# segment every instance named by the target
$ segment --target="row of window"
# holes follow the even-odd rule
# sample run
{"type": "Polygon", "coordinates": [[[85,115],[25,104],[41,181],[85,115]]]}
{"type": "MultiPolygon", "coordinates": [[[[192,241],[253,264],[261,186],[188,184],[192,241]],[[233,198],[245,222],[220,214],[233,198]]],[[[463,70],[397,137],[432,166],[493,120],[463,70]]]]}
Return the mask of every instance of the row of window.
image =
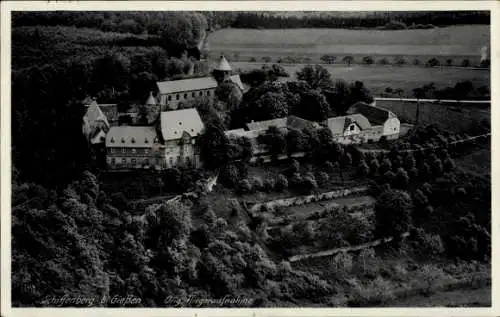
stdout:
{"type": "MultiPolygon", "coordinates": [[[[143,153],[147,155],[150,154],[150,149],[147,148],[143,149],[139,149],[133,148],[128,152],[134,154],[143,153]]],[[[127,153],[127,149],[125,148],[115,149],[117,148],[109,148],[109,153],[120,153],[124,154],[127,153]]]]}
{"type": "MultiPolygon", "coordinates": [[[[137,140],[133,137],[131,137],[131,143],[135,143],[136,141],[137,140]]],[[[111,143],[115,143],[115,138],[113,137],[111,137],[110,141],[111,143]]],[[[121,143],[125,143],[126,141],[124,137],[121,138],[121,143]]],[[[149,143],[150,141],[146,138],[145,137],[144,143],[149,143]]],[[[158,138],[156,138],[152,141],[155,143],[158,143],[158,138]]]]}
{"type": "MultiPolygon", "coordinates": [[[[188,99],[188,97],[190,94],[192,98],[194,98],[198,96],[200,97],[204,95],[202,94],[205,92],[206,97],[207,96],[210,96],[213,92],[210,90],[206,90],[206,91],[198,91],[189,93],[179,94],[180,93],[175,94],[175,99],[179,101],[182,95],[184,99],[188,99]]],[[[172,99],[173,95],[168,95],[167,99],[168,101],[172,101],[172,99]]]]}
{"type": "MultiPolygon", "coordinates": [[[[154,164],[158,165],[162,164],[162,159],[158,158],[154,159],[150,159],[148,158],[144,159],[128,158],[130,159],[124,158],[119,159],[113,158],[111,158],[110,162],[112,165],[119,164],[125,164],[130,163],[131,165],[142,164],[147,165],[154,164]]],[[[174,157],[170,157],[168,161],[169,165],[169,166],[173,166],[176,164],[186,164],[187,166],[191,166],[192,162],[190,157],[186,157],[183,162],[180,156],[177,156],[177,158],[175,161],[174,157]]]]}

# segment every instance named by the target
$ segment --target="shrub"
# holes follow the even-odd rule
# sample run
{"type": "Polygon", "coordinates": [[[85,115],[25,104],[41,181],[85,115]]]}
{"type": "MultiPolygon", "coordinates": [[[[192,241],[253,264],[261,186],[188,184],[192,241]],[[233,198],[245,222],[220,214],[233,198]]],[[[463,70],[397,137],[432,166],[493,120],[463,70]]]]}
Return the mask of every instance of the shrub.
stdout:
{"type": "Polygon", "coordinates": [[[464,59],[461,64],[462,67],[470,67],[471,64],[469,59],[464,59]]]}
{"type": "Polygon", "coordinates": [[[329,175],[325,172],[322,172],[318,173],[318,182],[323,186],[327,184],[329,180],[329,175]]]}
{"type": "Polygon", "coordinates": [[[413,210],[413,203],[411,198],[407,192],[398,190],[389,190],[384,192],[379,196],[375,206],[375,213],[377,236],[382,237],[393,236],[399,239],[399,235],[407,231],[408,231],[411,221],[411,213],[413,210]]]}
{"type": "Polygon", "coordinates": [[[491,63],[490,59],[484,59],[486,60],[482,60],[480,63],[480,67],[487,68],[489,68],[491,64],[491,63]]]}
{"type": "Polygon", "coordinates": [[[374,62],[374,61],[373,57],[369,56],[364,56],[362,60],[364,64],[369,65],[373,64],[374,62]]]}
{"type": "Polygon", "coordinates": [[[239,182],[239,191],[242,193],[248,193],[252,192],[252,185],[249,181],[248,179],[244,179],[239,182]]]}
{"type": "Polygon", "coordinates": [[[390,87],[386,87],[385,90],[386,93],[392,93],[393,91],[394,90],[390,87]]]}
{"type": "Polygon", "coordinates": [[[276,183],[274,178],[269,178],[271,177],[267,178],[264,184],[264,188],[266,192],[271,192],[275,187],[275,183],[276,183]]]}
{"type": "Polygon", "coordinates": [[[288,181],[284,174],[279,174],[276,183],[276,190],[281,191],[282,191],[288,188],[288,181]]]}

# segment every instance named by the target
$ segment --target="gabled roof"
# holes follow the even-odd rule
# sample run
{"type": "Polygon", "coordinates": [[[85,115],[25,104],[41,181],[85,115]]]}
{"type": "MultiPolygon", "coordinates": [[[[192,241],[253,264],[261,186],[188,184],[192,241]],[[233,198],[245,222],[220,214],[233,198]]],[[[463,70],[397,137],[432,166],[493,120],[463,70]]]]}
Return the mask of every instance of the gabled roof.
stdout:
{"type": "Polygon", "coordinates": [[[353,114],[358,113],[364,115],[369,121],[373,125],[378,125],[383,124],[390,118],[396,117],[395,114],[388,110],[379,107],[374,105],[370,105],[366,103],[362,102],[357,102],[349,109],[348,113],[353,114]]]}
{"type": "Polygon", "coordinates": [[[233,76],[229,76],[230,80],[235,84],[242,90],[240,91],[244,91],[245,89],[244,85],[241,80],[239,75],[231,75],[233,76]]]}
{"type": "Polygon", "coordinates": [[[231,68],[228,62],[224,56],[225,55],[221,55],[218,65],[214,68],[214,70],[223,71],[231,71],[231,68]]]}
{"type": "Polygon", "coordinates": [[[284,118],[280,118],[262,121],[255,122],[251,122],[246,124],[247,128],[251,131],[264,131],[269,129],[269,127],[274,126],[278,128],[279,129],[286,128],[287,126],[287,119],[286,117],[284,118]]]}
{"type": "Polygon", "coordinates": [[[217,83],[214,78],[210,77],[202,77],[200,78],[193,78],[177,80],[158,82],[157,83],[158,88],[161,94],[167,94],[188,91],[196,90],[211,89],[217,87],[217,83]]]}
{"type": "Polygon", "coordinates": [[[151,126],[117,126],[110,129],[106,136],[106,147],[118,147],[141,148],[151,148],[157,136],[155,129],[151,126]]]}
{"type": "Polygon", "coordinates": [[[202,131],[204,129],[204,125],[196,109],[192,108],[187,109],[177,110],[173,111],[161,112],[160,120],[161,124],[161,130],[162,136],[165,141],[169,140],[173,140],[181,138],[184,132],[188,133],[191,137],[195,137],[199,135],[202,131]]]}
{"type": "Polygon", "coordinates": [[[84,121],[89,122],[87,123],[92,124],[96,122],[100,122],[104,123],[109,129],[109,124],[107,119],[103,112],[101,110],[96,101],[94,100],[88,107],[85,115],[84,116],[84,121]]]}
{"type": "Polygon", "coordinates": [[[302,131],[304,129],[317,129],[321,127],[317,123],[295,116],[292,115],[287,118],[287,126],[289,129],[293,129],[302,131]]]}
{"type": "Polygon", "coordinates": [[[371,124],[369,123],[367,118],[359,114],[354,115],[344,116],[329,118],[327,121],[327,125],[330,130],[333,134],[343,134],[344,132],[351,123],[356,123],[361,130],[371,129],[371,124]]]}

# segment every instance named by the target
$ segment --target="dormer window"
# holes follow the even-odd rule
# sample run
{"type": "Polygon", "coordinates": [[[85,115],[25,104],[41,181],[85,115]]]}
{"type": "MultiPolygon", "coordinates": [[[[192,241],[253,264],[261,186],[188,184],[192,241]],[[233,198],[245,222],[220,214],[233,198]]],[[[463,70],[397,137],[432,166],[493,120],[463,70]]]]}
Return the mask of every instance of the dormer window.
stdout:
{"type": "Polygon", "coordinates": [[[121,141],[121,143],[125,143],[125,140],[122,136],[121,141]]]}
{"type": "Polygon", "coordinates": [[[192,92],[192,97],[195,97],[195,92],[192,92]]]}
{"type": "Polygon", "coordinates": [[[182,122],[178,122],[180,126],[181,124],[182,126],[182,122]]]}
{"type": "Polygon", "coordinates": [[[135,138],[133,136],[131,139],[132,144],[133,143],[135,143],[135,138]]]}
{"type": "Polygon", "coordinates": [[[203,92],[201,90],[199,93],[199,96],[202,96],[203,92]]]}
{"type": "Polygon", "coordinates": [[[191,132],[194,132],[194,129],[191,129],[191,132]]]}
{"type": "Polygon", "coordinates": [[[184,94],[184,99],[187,99],[187,93],[184,94]]]}
{"type": "Polygon", "coordinates": [[[355,126],[353,125],[352,124],[349,128],[350,131],[354,131],[355,130],[355,126]]]}
{"type": "Polygon", "coordinates": [[[146,143],[149,143],[148,139],[146,137],[144,142],[146,143]]]}
{"type": "Polygon", "coordinates": [[[116,140],[112,137],[110,140],[111,143],[114,143],[115,141],[116,140]]]}
{"type": "Polygon", "coordinates": [[[157,137],[156,139],[155,137],[154,142],[154,143],[158,143],[159,142],[157,137]]]}

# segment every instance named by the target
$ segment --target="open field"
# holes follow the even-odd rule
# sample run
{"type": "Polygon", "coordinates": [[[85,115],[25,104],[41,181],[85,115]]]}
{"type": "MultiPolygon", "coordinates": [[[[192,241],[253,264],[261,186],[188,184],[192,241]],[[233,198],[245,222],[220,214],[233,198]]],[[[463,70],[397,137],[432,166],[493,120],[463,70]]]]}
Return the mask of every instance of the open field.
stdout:
{"type": "Polygon", "coordinates": [[[265,30],[247,29],[224,29],[213,33],[209,35],[206,49],[213,54],[223,53],[229,55],[237,53],[242,57],[253,57],[258,58],[264,56],[276,57],[295,56],[307,56],[311,58],[319,58],[322,54],[364,56],[368,55],[377,56],[428,56],[466,57],[474,61],[479,57],[481,47],[489,43],[490,29],[488,25],[463,25],[435,29],[419,30],[358,30],[336,29],[269,29],[265,30]]]}
{"type": "MultiPolygon", "coordinates": [[[[419,124],[427,125],[428,124],[433,124],[443,129],[447,129],[454,132],[465,132],[474,124],[479,123],[483,120],[490,122],[491,115],[489,110],[482,110],[471,108],[462,107],[460,110],[452,110],[456,108],[437,104],[429,103],[421,103],[420,108],[420,115],[419,124]]],[[[403,122],[414,123],[415,121],[417,105],[416,103],[400,101],[382,101],[377,103],[378,106],[393,111],[403,122]]]]}
{"type": "MultiPolygon", "coordinates": [[[[342,64],[336,65],[329,65],[325,64],[324,66],[330,73],[334,80],[340,79],[351,82],[358,80],[362,81],[368,89],[372,91],[375,96],[381,96],[387,87],[394,89],[400,88],[404,90],[403,96],[412,97],[412,89],[420,87],[433,81],[438,89],[453,86],[458,82],[463,81],[471,81],[475,87],[485,86],[490,87],[490,71],[481,69],[465,68],[438,67],[433,68],[406,66],[401,67],[388,65],[372,65],[370,66],[358,65],[347,66],[342,64]]],[[[249,70],[262,67],[262,63],[232,62],[233,69],[249,70]]],[[[296,72],[305,66],[305,64],[296,64],[294,65],[284,64],[283,67],[291,76],[282,80],[292,80],[296,78],[296,72]]]]}
{"type": "Polygon", "coordinates": [[[491,176],[491,151],[488,149],[483,149],[468,155],[460,158],[455,161],[458,167],[467,172],[472,174],[483,178],[491,176]]]}

